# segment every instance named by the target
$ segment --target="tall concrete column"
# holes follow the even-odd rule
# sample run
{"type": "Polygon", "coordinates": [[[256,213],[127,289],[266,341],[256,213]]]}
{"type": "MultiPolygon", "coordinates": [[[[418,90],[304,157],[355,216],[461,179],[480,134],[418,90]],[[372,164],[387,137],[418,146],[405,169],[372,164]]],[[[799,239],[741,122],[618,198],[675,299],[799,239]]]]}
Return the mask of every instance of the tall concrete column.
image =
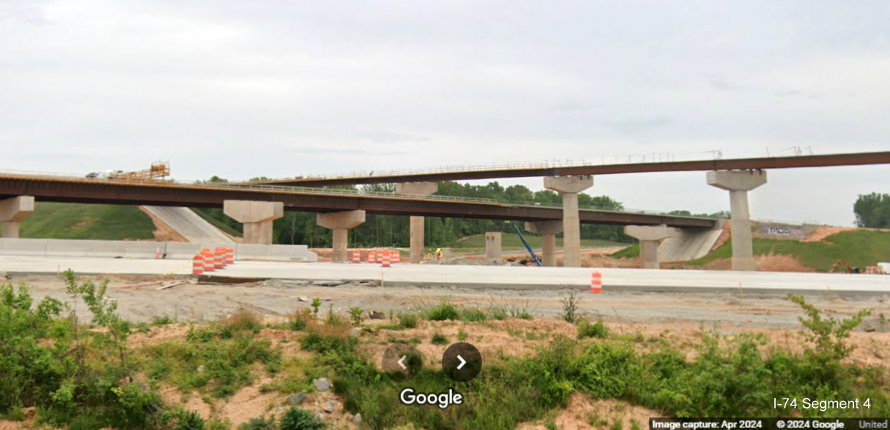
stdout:
{"type": "Polygon", "coordinates": [[[224,213],[228,216],[243,224],[243,236],[244,242],[254,244],[272,244],[273,238],[273,221],[283,217],[283,202],[277,202],[235,200],[224,200],[224,213]]]}
{"type": "Polygon", "coordinates": [[[333,262],[347,262],[348,230],[357,226],[365,222],[366,214],[364,210],[353,210],[351,211],[324,213],[317,214],[317,223],[319,226],[333,230],[333,262]]]}
{"type": "Polygon", "coordinates": [[[556,234],[563,231],[562,221],[540,221],[536,222],[525,222],[525,230],[534,233],[541,235],[542,241],[542,254],[543,252],[542,264],[546,267],[552,267],[556,266],[555,250],[556,246],[556,234]]]}
{"type": "Polygon", "coordinates": [[[579,176],[544,177],[544,187],[558,192],[562,195],[563,213],[563,231],[564,267],[581,267],[580,242],[580,224],[578,212],[578,198],[577,194],[593,185],[593,177],[589,175],[579,176]]]}
{"type": "Polygon", "coordinates": [[[18,238],[19,234],[20,222],[27,218],[34,210],[35,200],[33,196],[20,196],[0,201],[0,223],[2,223],[2,237],[7,238],[18,238]]]}
{"type": "MultiPolygon", "coordinates": [[[[409,225],[410,233],[410,259],[411,263],[420,263],[423,259],[424,237],[424,216],[410,216],[410,221],[409,225]]],[[[438,187],[438,182],[412,182],[408,183],[400,183],[396,185],[396,192],[400,194],[421,195],[428,195],[437,191],[438,187]]]]}
{"type": "Polygon", "coordinates": [[[639,240],[640,244],[640,255],[643,269],[660,269],[658,255],[658,247],[661,241],[678,233],[677,229],[664,225],[650,226],[629,225],[625,227],[625,233],[639,240]]]}
{"type": "Polygon", "coordinates": [[[748,191],[766,183],[767,179],[766,172],[761,170],[743,170],[739,171],[707,171],[707,184],[730,191],[730,207],[732,227],[731,231],[732,249],[732,270],[749,271],[755,270],[750,217],[748,205],[748,191]]]}
{"type": "Polygon", "coordinates": [[[491,262],[500,262],[502,255],[502,232],[485,232],[486,252],[486,261],[491,262]]]}

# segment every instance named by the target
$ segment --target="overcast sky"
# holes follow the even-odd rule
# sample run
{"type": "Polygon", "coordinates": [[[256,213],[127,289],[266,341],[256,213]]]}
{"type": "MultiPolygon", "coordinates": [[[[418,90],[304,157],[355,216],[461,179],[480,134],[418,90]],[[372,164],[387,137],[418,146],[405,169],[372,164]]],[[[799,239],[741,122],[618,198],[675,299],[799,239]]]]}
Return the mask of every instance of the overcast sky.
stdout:
{"type": "MultiPolygon", "coordinates": [[[[146,168],[155,159],[169,159],[176,178],[206,178],[214,174],[232,179],[460,165],[538,162],[550,160],[605,161],[712,158],[720,150],[723,157],[793,155],[793,146],[814,154],[890,150],[890,1],[616,1],[612,2],[428,1],[92,1],[0,0],[0,169],[79,173],[146,168]]],[[[770,170],[768,183],[750,194],[752,218],[851,225],[856,194],[890,191],[890,166],[770,170]]],[[[631,208],[659,210],[684,209],[706,212],[728,209],[728,193],[705,185],[705,172],[598,176],[589,195],[607,194],[631,208]]],[[[541,189],[541,179],[500,181],[541,189]]]]}

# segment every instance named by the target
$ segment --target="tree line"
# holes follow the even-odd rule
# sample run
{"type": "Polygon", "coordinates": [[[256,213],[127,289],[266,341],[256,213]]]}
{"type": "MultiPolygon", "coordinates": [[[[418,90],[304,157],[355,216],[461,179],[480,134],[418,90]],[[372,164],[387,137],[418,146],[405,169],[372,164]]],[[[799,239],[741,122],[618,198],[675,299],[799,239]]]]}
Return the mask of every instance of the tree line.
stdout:
{"type": "Polygon", "coordinates": [[[890,194],[881,194],[873,192],[869,194],[859,195],[854,205],[854,211],[857,226],[871,228],[890,228],[890,194]]]}

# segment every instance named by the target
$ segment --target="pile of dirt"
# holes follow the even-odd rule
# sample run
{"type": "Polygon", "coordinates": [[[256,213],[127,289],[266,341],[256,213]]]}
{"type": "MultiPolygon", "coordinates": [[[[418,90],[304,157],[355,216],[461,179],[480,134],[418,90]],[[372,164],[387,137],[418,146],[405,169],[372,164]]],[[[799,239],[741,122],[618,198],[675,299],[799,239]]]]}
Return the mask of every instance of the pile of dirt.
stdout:
{"type": "Polygon", "coordinates": [[[818,242],[822,241],[829,236],[845,231],[855,230],[858,228],[848,227],[819,226],[815,229],[802,240],[802,242],[818,242]]]}

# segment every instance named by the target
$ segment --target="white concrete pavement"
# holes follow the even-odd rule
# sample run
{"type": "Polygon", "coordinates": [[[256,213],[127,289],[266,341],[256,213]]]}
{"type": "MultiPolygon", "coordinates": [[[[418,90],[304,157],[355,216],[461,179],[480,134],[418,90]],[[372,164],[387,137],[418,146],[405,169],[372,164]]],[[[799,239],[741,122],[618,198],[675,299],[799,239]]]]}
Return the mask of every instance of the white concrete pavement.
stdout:
{"type": "MultiPolygon", "coordinates": [[[[453,285],[481,288],[545,289],[589,288],[593,270],[601,272],[605,294],[611,289],[634,290],[690,290],[695,291],[724,290],[736,292],[770,291],[775,292],[813,291],[845,293],[890,294],[890,275],[720,271],[568,268],[424,264],[420,265],[399,264],[385,269],[376,264],[279,262],[273,261],[238,261],[234,265],[208,273],[208,275],[238,278],[261,278],[315,280],[374,280],[389,285],[453,285]]],[[[71,257],[0,256],[0,274],[52,274],[69,268],[80,274],[118,274],[189,275],[191,271],[191,260],[167,260],[71,257]]]]}
{"type": "Polygon", "coordinates": [[[174,230],[183,236],[190,242],[201,242],[231,244],[235,242],[211,224],[192,211],[189,207],[141,206],[145,209],[158,218],[174,230]]]}

